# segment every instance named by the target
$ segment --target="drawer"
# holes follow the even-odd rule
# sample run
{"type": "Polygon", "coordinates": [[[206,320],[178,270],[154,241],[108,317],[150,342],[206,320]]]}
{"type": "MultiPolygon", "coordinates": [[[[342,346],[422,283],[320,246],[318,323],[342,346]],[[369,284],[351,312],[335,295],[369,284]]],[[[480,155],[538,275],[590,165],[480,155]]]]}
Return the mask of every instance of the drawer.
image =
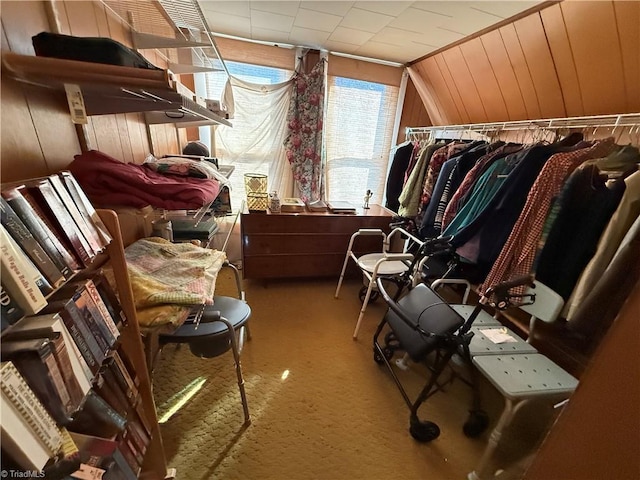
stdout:
{"type": "Polygon", "coordinates": [[[391,217],[377,217],[326,215],[256,215],[244,215],[241,220],[242,229],[245,234],[264,233],[330,233],[351,235],[360,228],[380,228],[388,232],[391,217]]]}
{"type": "MultiPolygon", "coordinates": [[[[261,233],[242,236],[242,249],[245,256],[265,254],[292,254],[315,253],[328,253],[345,255],[352,234],[317,234],[261,233]]],[[[355,248],[356,252],[365,253],[382,250],[382,237],[362,237],[357,240],[355,248]]]]}
{"type": "MultiPolygon", "coordinates": [[[[334,277],[337,283],[344,261],[344,255],[332,254],[302,254],[298,255],[270,255],[245,257],[243,261],[243,277],[247,279],[292,278],[334,277]]],[[[347,272],[350,277],[359,275],[359,270],[351,260],[347,272]]]]}

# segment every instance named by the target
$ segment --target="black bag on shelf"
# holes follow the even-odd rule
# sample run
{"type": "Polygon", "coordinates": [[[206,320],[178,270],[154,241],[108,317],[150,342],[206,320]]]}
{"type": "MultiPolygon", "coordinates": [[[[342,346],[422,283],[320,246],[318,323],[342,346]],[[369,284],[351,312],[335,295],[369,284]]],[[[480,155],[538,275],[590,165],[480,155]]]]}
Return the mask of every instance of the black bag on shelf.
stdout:
{"type": "Polygon", "coordinates": [[[42,32],[32,37],[32,42],[37,56],[41,56],[80,61],[107,64],[155,70],[161,70],[149,62],[138,52],[112,39],[103,37],[78,37],[47,32],[42,32]]]}

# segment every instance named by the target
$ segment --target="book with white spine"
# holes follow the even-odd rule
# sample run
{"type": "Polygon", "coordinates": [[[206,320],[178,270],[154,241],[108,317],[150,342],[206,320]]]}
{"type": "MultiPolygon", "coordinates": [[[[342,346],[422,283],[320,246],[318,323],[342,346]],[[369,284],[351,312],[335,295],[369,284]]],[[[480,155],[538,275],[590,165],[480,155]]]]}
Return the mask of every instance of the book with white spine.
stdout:
{"type": "Polygon", "coordinates": [[[63,442],[62,435],[54,420],[33,392],[24,378],[11,361],[4,361],[0,367],[1,410],[0,410],[2,434],[2,444],[15,461],[25,468],[36,470],[41,470],[48,460],[59,453],[63,442]]]}

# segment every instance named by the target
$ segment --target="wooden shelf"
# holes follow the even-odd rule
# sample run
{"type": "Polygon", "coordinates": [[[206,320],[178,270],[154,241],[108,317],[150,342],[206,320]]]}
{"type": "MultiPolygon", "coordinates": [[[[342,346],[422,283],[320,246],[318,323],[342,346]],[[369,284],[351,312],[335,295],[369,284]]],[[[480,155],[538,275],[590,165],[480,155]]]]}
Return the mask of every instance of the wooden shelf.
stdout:
{"type": "Polygon", "coordinates": [[[228,126],[232,126],[228,120],[215,114],[193,100],[177,92],[179,85],[166,70],[152,70],[44,57],[21,55],[7,52],[2,54],[3,73],[19,81],[41,87],[64,91],[66,84],[78,85],[82,93],[87,116],[121,113],[147,112],[147,120],[150,124],[175,123],[182,127],[222,124],[228,126]]]}

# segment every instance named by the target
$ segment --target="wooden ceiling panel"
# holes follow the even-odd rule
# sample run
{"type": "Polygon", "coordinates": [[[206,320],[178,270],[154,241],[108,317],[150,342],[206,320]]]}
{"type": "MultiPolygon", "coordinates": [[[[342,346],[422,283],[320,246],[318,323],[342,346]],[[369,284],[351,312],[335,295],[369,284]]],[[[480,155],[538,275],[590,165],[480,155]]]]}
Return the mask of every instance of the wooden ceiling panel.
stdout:
{"type": "MultiPolygon", "coordinates": [[[[100,36],[101,32],[99,31],[98,22],[96,16],[96,12],[102,5],[91,1],[75,1],[67,5],[66,12],[70,27],[71,35],[81,37],[93,37],[100,36]]],[[[108,31],[103,34],[108,37],[108,31]]]]}
{"type": "Polygon", "coordinates": [[[96,21],[98,29],[99,36],[104,37],[109,37],[109,26],[108,15],[105,7],[101,4],[98,6],[96,6],[95,11],[96,21]]]}
{"type": "Polygon", "coordinates": [[[457,110],[459,121],[459,123],[470,123],[470,118],[452,75],[442,55],[436,55],[434,58],[447,85],[457,110]]]}
{"type": "Polygon", "coordinates": [[[253,44],[223,37],[216,37],[216,43],[222,57],[226,60],[240,62],[257,63],[258,59],[261,65],[292,70],[294,69],[295,63],[295,49],[284,48],[273,46],[257,44],[253,44]]]}
{"type": "Polygon", "coordinates": [[[488,56],[488,60],[492,68],[503,97],[508,114],[508,120],[520,120],[527,119],[527,112],[520,87],[510,60],[500,31],[496,30],[488,33],[480,37],[481,41],[488,56]]]}
{"type": "Polygon", "coordinates": [[[563,98],[553,60],[546,38],[541,19],[539,14],[534,14],[523,18],[514,23],[515,28],[523,51],[534,86],[542,118],[566,117],[563,98]]]}
{"type": "Polygon", "coordinates": [[[640,2],[629,2],[615,2],[614,6],[622,54],[627,101],[627,111],[632,112],[640,112],[640,6],[640,2]]]}
{"type": "Polygon", "coordinates": [[[416,88],[428,114],[434,125],[440,125],[445,124],[438,104],[435,99],[434,91],[424,70],[421,63],[407,68],[407,70],[413,83],[416,88]]]}
{"type": "Polygon", "coordinates": [[[113,39],[129,47],[133,47],[131,32],[127,27],[125,27],[119,18],[112,14],[109,14],[107,18],[108,22],[109,30],[109,36],[113,39]]]}
{"type": "Polygon", "coordinates": [[[478,89],[479,95],[485,109],[488,121],[492,122],[508,120],[509,118],[504,99],[492,68],[480,38],[475,38],[465,43],[460,46],[463,55],[472,75],[474,82],[478,89]]]}
{"type": "Polygon", "coordinates": [[[483,104],[470,72],[469,68],[459,47],[455,47],[442,53],[446,63],[453,76],[456,85],[469,114],[471,123],[481,123],[487,121],[487,115],[483,104]]]}
{"type": "Polygon", "coordinates": [[[426,127],[432,125],[421,98],[412,80],[408,79],[398,135],[397,143],[400,143],[406,140],[405,136],[406,128],[409,127],[426,127]]]}
{"type": "Polygon", "coordinates": [[[578,77],[561,9],[559,5],[555,5],[540,12],[544,28],[551,52],[563,97],[567,116],[584,116],[584,110],[578,77]]]}
{"type": "Polygon", "coordinates": [[[520,88],[526,109],[528,119],[536,119],[541,118],[541,112],[535,88],[527,62],[523,51],[514,24],[503,26],[500,30],[509,58],[520,88]]]}
{"type": "Polygon", "coordinates": [[[575,61],[582,97],[586,115],[610,114],[624,112],[626,107],[624,72],[622,66],[622,57],[618,36],[613,2],[597,1],[599,2],[561,2],[561,7],[575,61]]]}
{"type": "Polygon", "coordinates": [[[430,58],[425,61],[423,66],[434,88],[437,99],[441,106],[441,111],[449,124],[463,123],[462,119],[455,102],[451,94],[451,89],[455,86],[447,82],[435,58],[430,58]]]}
{"type": "Polygon", "coordinates": [[[25,2],[1,2],[1,16],[3,27],[8,41],[3,46],[4,50],[10,50],[15,53],[26,55],[33,55],[35,54],[32,42],[32,36],[40,32],[50,30],[48,20],[44,10],[39,4],[29,5],[29,8],[25,8],[25,2]]]}

